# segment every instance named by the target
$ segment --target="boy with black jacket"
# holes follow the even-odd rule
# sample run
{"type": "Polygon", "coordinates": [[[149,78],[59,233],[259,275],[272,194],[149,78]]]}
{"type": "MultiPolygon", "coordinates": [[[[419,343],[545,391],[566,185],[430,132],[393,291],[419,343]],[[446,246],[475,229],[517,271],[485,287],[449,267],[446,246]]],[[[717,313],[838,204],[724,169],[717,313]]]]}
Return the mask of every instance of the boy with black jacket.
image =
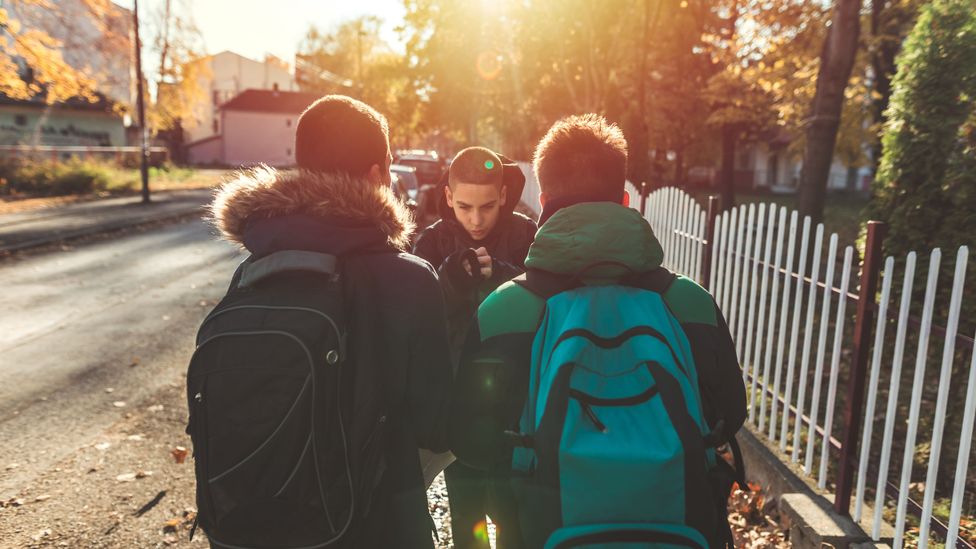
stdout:
{"type": "MultiPolygon", "coordinates": [[[[539,229],[524,263],[529,272],[570,281],[578,287],[627,285],[634,277],[667,274],[671,279],[659,295],[687,338],[700,389],[707,438],[716,446],[730,440],[745,420],[745,389],[731,336],[722,315],[709,293],[689,278],[671,275],[660,268],[664,252],[646,220],[635,210],[627,207],[625,188],[627,148],[622,131],[598,115],[583,115],[560,120],[549,131],[535,150],[534,168],[540,184],[543,208],[539,229]]],[[[536,337],[547,306],[546,298],[529,289],[532,285],[521,280],[504,283],[483,302],[468,337],[455,380],[454,396],[450,419],[451,449],[459,461],[471,466],[494,471],[512,471],[514,446],[532,445],[520,432],[520,419],[526,406],[536,337]]],[[[529,549],[541,548],[555,525],[545,520],[555,506],[527,505],[517,497],[524,546],[529,549]]],[[[722,485],[710,499],[716,507],[695,509],[679,507],[680,512],[708,514],[700,530],[709,547],[725,547],[729,542],[723,513],[728,485],[722,485]]],[[[614,494],[593,493],[593,498],[614,498],[614,494]]],[[[523,480],[513,477],[513,487],[518,491],[523,480]]],[[[605,463],[609,469],[619,464],[605,463]]],[[[646,494],[651,501],[656,494],[646,494]]]]}
{"type": "MultiPolygon", "coordinates": [[[[520,200],[525,181],[524,175],[516,164],[486,148],[470,147],[457,154],[442,184],[440,211],[442,219],[424,230],[415,244],[414,253],[427,260],[437,268],[446,301],[452,357],[456,364],[467,331],[481,301],[499,285],[519,275],[524,269],[523,262],[536,230],[535,222],[513,210],[520,200]]],[[[505,516],[512,506],[503,493],[496,491],[489,475],[456,462],[444,471],[449,495],[453,537],[456,548],[487,547],[487,540],[473,531],[488,513],[499,526],[499,547],[506,549],[519,546],[519,535],[513,524],[505,516]]]]}
{"type": "MultiPolygon", "coordinates": [[[[432,526],[417,448],[446,451],[443,429],[452,377],[442,293],[435,273],[426,262],[406,252],[413,224],[409,211],[390,193],[390,153],[387,121],[381,114],[358,100],[332,94],[313,103],[298,119],[295,142],[298,170],[281,172],[265,166],[242,172],[220,189],[211,208],[214,224],[224,238],[249,250],[248,264],[286,250],[338,257],[346,316],[345,359],[340,366],[358,380],[368,378],[377,381],[374,390],[345,395],[352,410],[347,422],[373,422],[378,426],[367,435],[364,429],[350,431],[349,446],[358,450],[373,441],[373,433],[379,433],[381,453],[369,509],[340,509],[354,517],[341,539],[341,547],[433,549],[432,526]],[[381,417],[365,417],[370,410],[380,410],[381,417]],[[355,439],[362,430],[363,440],[355,439]]],[[[296,530],[311,527],[302,523],[296,530]]]]}

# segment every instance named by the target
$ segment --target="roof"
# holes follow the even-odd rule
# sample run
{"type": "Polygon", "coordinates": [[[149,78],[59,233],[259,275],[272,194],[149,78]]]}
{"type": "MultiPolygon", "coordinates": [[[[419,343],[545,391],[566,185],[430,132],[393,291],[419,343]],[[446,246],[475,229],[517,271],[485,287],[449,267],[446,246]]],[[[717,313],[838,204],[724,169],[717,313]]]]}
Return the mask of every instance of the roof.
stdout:
{"type": "Polygon", "coordinates": [[[43,91],[27,100],[15,99],[0,93],[0,105],[9,105],[41,109],[46,109],[50,107],[57,109],[63,109],[104,112],[113,113],[113,106],[110,100],[103,94],[99,92],[95,92],[93,102],[83,98],[75,97],[59,103],[48,105],[44,100],[45,93],[43,91]]]}
{"type": "Polygon", "coordinates": [[[220,108],[224,110],[285,114],[300,114],[313,102],[321,97],[321,95],[313,93],[252,89],[247,89],[223,104],[220,108]]]}

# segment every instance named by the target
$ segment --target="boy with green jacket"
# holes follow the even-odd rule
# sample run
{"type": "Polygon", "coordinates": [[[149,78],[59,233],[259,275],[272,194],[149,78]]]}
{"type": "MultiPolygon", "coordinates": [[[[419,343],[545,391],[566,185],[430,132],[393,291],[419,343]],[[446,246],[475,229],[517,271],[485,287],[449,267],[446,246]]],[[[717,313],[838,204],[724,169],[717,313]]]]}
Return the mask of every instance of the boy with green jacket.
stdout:
{"type": "MultiPolygon", "coordinates": [[[[539,230],[525,260],[525,268],[556,277],[574,278],[584,285],[613,285],[635,275],[654,272],[661,264],[665,253],[646,220],[635,210],[628,208],[625,187],[627,151],[622,131],[598,115],[584,115],[562,119],[552,127],[536,148],[534,168],[541,187],[540,200],[543,206],[539,230]]],[[[533,344],[545,310],[546,300],[515,280],[502,285],[479,306],[477,321],[468,336],[456,380],[450,422],[450,445],[458,459],[472,466],[487,469],[502,478],[512,476],[513,439],[526,402],[533,344]]],[[[730,332],[711,295],[691,279],[676,275],[662,293],[663,300],[687,336],[697,374],[704,415],[715,446],[730,440],[745,420],[745,389],[730,332]]],[[[524,526],[536,521],[540,508],[519,508],[525,548],[541,547],[546,537],[532,539],[524,526]]],[[[724,544],[723,524],[716,524],[716,534],[709,541],[712,547],[724,544]]],[[[716,493],[716,507],[725,510],[721,495],[716,493]]]]}

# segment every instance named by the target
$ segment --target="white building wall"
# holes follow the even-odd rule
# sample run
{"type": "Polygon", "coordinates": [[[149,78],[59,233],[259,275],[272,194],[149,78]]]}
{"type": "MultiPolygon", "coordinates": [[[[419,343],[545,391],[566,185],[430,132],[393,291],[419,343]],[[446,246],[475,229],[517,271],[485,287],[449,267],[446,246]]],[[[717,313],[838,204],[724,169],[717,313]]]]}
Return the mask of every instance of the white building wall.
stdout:
{"type": "Polygon", "coordinates": [[[186,129],[187,141],[192,142],[222,133],[224,129],[214,125],[219,105],[231,99],[247,89],[274,89],[276,85],[281,91],[298,91],[298,86],[292,74],[284,67],[274,63],[255,61],[229,51],[225,51],[202,59],[209,66],[204,72],[207,76],[201,79],[200,84],[205,93],[205,97],[195,110],[195,126],[186,129]]]}
{"type": "Polygon", "coordinates": [[[295,129],[299,114],[275,114],[233,111],[224,111],[222,117],[224,126],[223,133],[223,153],[224,163],[232,166],[251,165],[262,163],[274,166],[291,166],[295,164],[294,152],[295,129]]]}
{"type": "Polygon", "coordinates": [[[0,107],[0,145],[51,145],[74,146],[126,146],[125,131],[121,118],[113,113],[105,112],[77,110],[58,107],[52,107],[47,109],[30,106],[9,105],[0,107]]]}

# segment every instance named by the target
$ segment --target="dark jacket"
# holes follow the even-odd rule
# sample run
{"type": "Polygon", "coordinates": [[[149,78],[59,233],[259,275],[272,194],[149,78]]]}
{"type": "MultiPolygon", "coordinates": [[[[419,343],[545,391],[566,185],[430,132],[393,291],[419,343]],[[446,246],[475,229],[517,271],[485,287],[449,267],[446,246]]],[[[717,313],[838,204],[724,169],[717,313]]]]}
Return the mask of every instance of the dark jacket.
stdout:
{"type": "Polygon", "coordinates": [[[377,188],[357,179],[302,172],[279,172],[264,168],[243,173],[220,190],[212,208],[215,224],[226,239],[244,246],[256,258],[281,250],[305,250],[332,254],[341,258],[349,335],[349,368],[353,371],[372,369],[383,382],[379,396],[388,405],[389,432],[385,472],[371,510],[350,546],[360,548],[429,548],[433,546],[425,489],[417,448],[445,451],[443,423],[449,400],[451,373],[442,294],[435,273],[425,261],[403,252],[413,227],[408,213],[386,188],[377,188]]]}
{"type": "Polygon", "coordinates": [[[474,241],[457,219],[444,194],[447,178],[443,177],[435,192],[439,199],[438,207],[441,219],[423,231],[414,246],[414,254],[428,261],[437,269],[446,300],[449,336],[453,360],[458,360],[465,335],[480,303],[499,285],[524,272],[524,261],[537,229],[536,222],[514,211],[523,191],[525,178],[515,163],[504,163],[504,183],[507,188],[507,202],[502,206],[496,227],[482,240],[474,241]],[[469,275],[462,266],[461,259],[464,251],[484,246],[493,260],[492,275],[489,279],[480,280],[469,275]]]}
{"type": "MultiPolygon", "coordinates": [[[[532,345],[545,308],[545,300],[515,282],[507,282],[491,294],[479,308],[476,323],[468,337],[457,374],[450,420],[451,449],[459,460],[475,467],[497,469],[511,467],[511,446],[503,433],[507,430],[517,431],[528,390],[532,345]]],[[[605,265],[588,271],[582,281],[587,284],[612,284],[628,274],[649,272],[659,267],[663,258],[663,251],[646,220],[635,210],[617,204],[589,202],[562,208],[546,221],[539,230],[525,262],[526,267],[560,275],[575,275],[587,267],[600,263],[605,265]]],[[[689,278],[677,276],[662,297],[687,334],[698,375],[706,421],[712,429],[725,422],[720,438],[732,436],[745,420],[745,389],[731,336],[723,318],[710,294],[689,278]]],[[[533,515],[534,509],[520,509],[520,516],[533,515]]]]}

